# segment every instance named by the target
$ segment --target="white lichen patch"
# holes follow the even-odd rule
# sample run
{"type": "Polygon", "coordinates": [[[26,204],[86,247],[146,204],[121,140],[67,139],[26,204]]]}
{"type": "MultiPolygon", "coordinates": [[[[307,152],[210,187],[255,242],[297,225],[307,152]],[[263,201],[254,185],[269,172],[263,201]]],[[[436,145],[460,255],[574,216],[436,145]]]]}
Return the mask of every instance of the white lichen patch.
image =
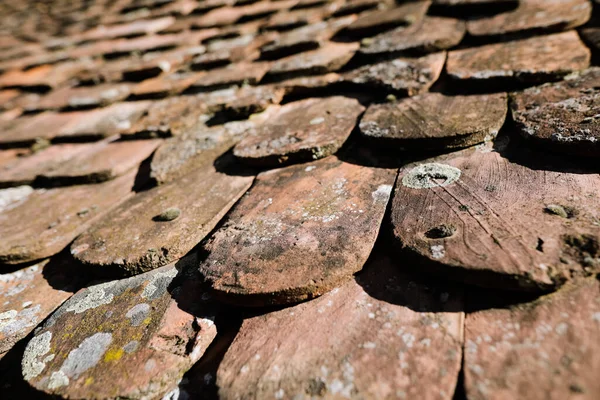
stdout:
{"type": "Polygon", "coordinates": [[[64,386],[67,386],[69,383],[69,378],[65,375],[63,371],[59,370],[60,371],[53,372],[48,381],[48,388],[52,390],[54,390],[64,386]]]}
{"type": "Polygon", "coordinates": [[[173,267],[166,271],[155,273],[152,277],[150,281],[146,286],[143,291],[141,297],[145,299],[154,299],[162,294],[162,289],[166,290],[167,286],[169,285],[173,278],[175,278],[177,274],[177,269],[173,267]]]}
{"type": "Polygon", "coordinates": [[[38,321],[38,317],[41,307],[39,304],[34,307],[26,308],[20,311],[12,310],[7,311],[0,314],[0,331],[5,335],[13,335],[22,332],[27,328],[37,325],[38,321]]]}
{"type": "Polygon", "coordinates": [[[437,163],[427,163],[415,167],[404,176],[401,183],[406,187],[417,189],[424,189],[447,186],[458,181],[461,175],[461,171],[457,168],[448,165],[437,163]]]}
{"type": "Polygon", "coordinates": [[[0,190],[0,212],[4,212],[16,207],[24,202],[30,194],[34,192],[33,188],[29,186],[18,186],[20,187],[9,188],[0,190]]]}
{"type": "Polygon", "coordinates": [[[39,360],[45,355],[50,352],[50,344],[52,336],[52,332],[45,332],[32,338],[25,349],[22,361],[22,372],[25,380],[30,380],[38,376],[44,369],[46,365],[52,358],[47,357],[42,360],[39,360]]]}
{"type": "Polygon", "coordinates": [[[387,202],[389,199],[393,188],[392,185],[387,185],[383,184],[385,185],[379,185],[377,189],[373,192],[372,193],[372,197],[374,202],[387,202]]]}
{"type": "Polygon", "coordinates": [[[130,319],[131,326],[138,326],[142,324],[144,320],[148,317],[151,309],[150,305],[145,303],[141,303],[134,306],[126,313],[126,317],[130,319]]]}
{"type": "Polygon", "coordinates": [[[81,296],[75,296],[71,299],[69,301],[66,307],[66,312],[74,312],[78,314],[97,307],[111,303],[114,297],[111,293],[105,292],[114,285],[114,282],[108,282],[106,283],[98,284],[90,287],[83,292],[81,296]]]}
{"type": "MultiPolygon", "coordinates": [[[[77,379],[83,373],[97,365],[112,342],[112,334],[99,332],[83,340],[81,344],[75,349],[70,352],[59,370],[64,377],[77,379]]],[[[64,378],[58,375],[56,383],[65,382],[64,378]]]]}
{"type": "Polygon", "coordinates": [[[445,255],[445,249],[443,245],[432,245],[430,248],[431,253],[431,257],[437,260],[443,258],[445,255]]]}

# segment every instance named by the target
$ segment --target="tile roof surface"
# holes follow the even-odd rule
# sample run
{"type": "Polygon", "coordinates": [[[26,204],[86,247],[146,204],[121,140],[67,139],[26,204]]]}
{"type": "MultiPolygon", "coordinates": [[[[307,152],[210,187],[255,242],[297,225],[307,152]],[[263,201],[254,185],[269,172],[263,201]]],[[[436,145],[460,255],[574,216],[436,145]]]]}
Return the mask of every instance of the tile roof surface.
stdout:
{"type": "Polygon", "coordinates": [[[600,0],[25,0],[0,2],[0,399],[189,399],[599,399],[600,390],[600,0]]]}

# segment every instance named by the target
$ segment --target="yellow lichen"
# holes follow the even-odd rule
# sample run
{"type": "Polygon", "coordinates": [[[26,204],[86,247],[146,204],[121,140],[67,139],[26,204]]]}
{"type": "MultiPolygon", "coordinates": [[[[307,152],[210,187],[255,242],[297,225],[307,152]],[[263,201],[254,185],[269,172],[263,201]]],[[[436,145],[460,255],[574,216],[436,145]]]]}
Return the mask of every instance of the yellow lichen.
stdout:
{"type": "Polygon", "coordinates": [[[124,353],[123,349],[112,349],[108,351],[107,351],[104,357],[104,361],[106,362],[117,361],[122,357],[124,353]]]}

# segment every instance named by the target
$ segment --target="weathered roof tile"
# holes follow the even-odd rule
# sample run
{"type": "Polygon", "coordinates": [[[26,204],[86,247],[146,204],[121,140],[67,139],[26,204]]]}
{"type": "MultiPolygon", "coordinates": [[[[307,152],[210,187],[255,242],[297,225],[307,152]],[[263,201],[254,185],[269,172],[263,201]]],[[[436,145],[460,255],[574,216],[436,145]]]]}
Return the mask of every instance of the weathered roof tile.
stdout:
{"type": "Polygon", "coordinates": [[[0,213],[0,233],[3,239],[0,245],[0,262],[7,263],[21,263],[40,259],[54,255],[63,249],[78,235],[87,229],[91,223],[130,196],[137,170],[118,178],[98,185],[84,185],[46,190],[36,190],[31,192],[15,206],[0,213]],[[13,222],[20,221],[19,225],[13,222]]]}
{"type": "Polygon", "coordinates": [[[565,280],[592,273],[600,266],[595,260],[600,256],[599,248],[600,232],[595,222],[596,215],[595,200],[600,194],[600,177],[596,174],[586,174],[576,168],[549,170],[539,167],[551,165],[551,161],[538,154],[520,153],[516,150],[502,150],[502,154],[486,146],[440,158],[412,164],[402,168],[392,204],[391,218],[396,239],[406,251],[421,260],[421,268],[453,278],[481,285],[522,290],[548,290],[561,285],[565,280]],[[573,197],[574,192],[578,194],[577,201],[573,197]]]}
{"type": "Polygon", "coordinates": [[[220,398],[232,399],[244,396],[256,398],[292,398],[296,397],[325,398],[421,398],[451,399],[456,385],[461,364],[461,352],[463,337],[462,293],[454,288],[445,293],[434,285],[415,282],[387,257],[380,255],[370,262],[369,267],[358,278],[312,301],[245,320],[238,335],[225,355],[216,374],[220,398]],[[434,385],[425,376],[435,379],[434,385]]]}
{"type": "Polygon", "coordinates": [[[342,146],[354,128],[358,117],[365,109],[356,100],[337,96],[323,99],[308,99],[284,105],[269,121],[255,128],[251,128],[246,135],[235,147],[233,152],[236,157],[246,163],[258,165],[272,166],[283,165],[322,158],[334,153],[342,146]]]}
{"type": "Polygon", "coordinates": [[[574,75],[564,81],[528,89],[513,95],[511,105],[512,115],[523,136],[556,151],[578,155],[600,156],[600,117],[594,105],[598,103],[600,80],[600,68],[592,68],[574,75]]]}
{"type": "Polygon", "coordinates": [[[387,104],[379,104],[371,105],[361,120],[360,129],[363,135],[387,144],[394,144],[402,148],[423,149],[459,148],[471,146],[494,138],[504,123],[507,110],[507,97],[504,93],[489,95],[459,96],[450,96],[439,93],[429,93],[387,104]]]}
{"type": "Polygon", "coordinates": [[[321,295],[351,278],[352,274],[361,269],[372,249],[389,197],[396,174],[395,170],[370,168],[344,162],[332,156],[315,162],[265,172],[259,175],[253,187],[230,212],[225,223],[204,246],[207,256],[200,264],[200,272],[221,298],[244,305],[253,305],[277,303],[282,304],[299,301],[321,295]]]}
{"type": "Polygon", "coordinates": [[[229,209],[252,184],[253,176],[237,176],[217,171],[212,164],[193,171],[173,182],[140,193],[125,202],[103,218],[71,245],[71,252],[75,258],[92,269],[104,274],[117,273],[132,275],[151,270],[177,260],[188,252],[209,233],[229,209]],[[115,230],[114,226],[119,226],[120,230],[115,230]]]}
{"type": "Polygon", "coordinates": [[[182,279],[177,277],[179,269],[185,268],[186,261],[182,260],[177,266],[172,265],[131,278],[97,284],[79,291],[59,308],[41,327],[27,345],[22,360],[23,378],[40,393],[82,398],[159,398],[177,386],[178,380],[201,356],[216,336],[216,327],[213,321],[217,310],[211,303],[203,300],[199,282],[192,278],[182,279]],[[185,304],[195,303],[195,310],[179,307],[185,297],[185,304]],[[174,299],[172,291],[179,293],[174,299]]]}

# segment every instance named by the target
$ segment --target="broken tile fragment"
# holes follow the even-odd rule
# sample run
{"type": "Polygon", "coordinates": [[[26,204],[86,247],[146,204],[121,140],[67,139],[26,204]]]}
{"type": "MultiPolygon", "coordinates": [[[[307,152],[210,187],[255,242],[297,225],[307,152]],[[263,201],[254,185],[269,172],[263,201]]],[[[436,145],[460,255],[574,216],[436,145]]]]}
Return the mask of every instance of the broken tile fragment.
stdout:
{"type": "Polygon", "coordinates": [[[23,268],[13,272],[0,274],[0,358],[20,340],[26,337],[39,324],[86,282],[87,278],[74,269],[64,257],[59,256],[49,260],[44,260],[34,265],[23,268]]]}
{"type": "Polygon", "coordinates": [[[526,138],[555,151],[581,156],[600,157],[600,116],[596,107],[600,100],[600,69],[595,67],[567,77],[565,81],[531,88],[511,95],[511,109],[513,118],[518,127],[521,134],[526,138]]]}
{"type": "Polygon", "coordinates": [[[137,169],[141,163],[151,155],[161,142],[158,138],[150,140],[120,141],[104,141],[90,146],[83,151],[77,153],[63,162],[52,165],[38,175],[38,180],[42,185],[57,186],[89,183],[99,183],[114,179],[128,172],[133,169],[137,169]]]}
{"type": "Polygon", "coordinates": [[[533,83],[557,80],[570,73],[587,68],[590,62],[590,52],[583,44],[574,30],[568,32],[476,47],[453,51],[449,52],[446,68],[448,75],[454,79],[473,82],[528,83],[533,83]]]}
{"type": "Polygon", "coordinates": [[[254,398],[292,398],[296,396],[316,399],[335,398],[365,398],[390,399],[395,398],[452,399],[461,366],[464,314],[462,310],[462,293],[454,288],[446,293],[436,286],[414,281],[387,257],[378,255],[357,278],[312,301],[245,320],[219,367],[216,378],[220,398],[231,399],[246,396],[254,398]],[[432,385],[424,376],[433,377],[436,383],[432,385]]]}
{"type": "Polygon", "coordinates": [[[267,77],[275,79],[281,79],[295,77],[302,75],[317,75],[335,71],[343,67],[353,56],[358,47],[356,43],[328,43],[318,49],[290,56],[276,61],[268,72],[267,77]]]}
{"type": "Polygon", "coordinates": [[[400,95],[407,96],[412,96],[427,91],[438,79],[443,69],[446,58],[446,52],[439,52],[416,58],[400,58],[363,66],[351,71],[342,74],[339,81],[346,83],[350,83],[362,87],[366,90],[370,88],[383,90],[389,92],[396,92],[400,95]]]}
{"type": "Polygon", "coordinates": [[[600,269],[600,231],[597,226],[598,212],[595,199],[600,195],[600,177],[596,174],[581,173],[576,166],[562,165],[560,169],[547,169],[555,161],[539,153],[533,154],[522,148],[502,150],[503,155],[487,145],[446,156],[409,165],[401,169],[391,208],[391,217],[394,235],[400,248],[408,255],[420,259],[420,268],[446,277],[489,287],[531,291],[552,289],[575,277],[588,275],[600,269]],[[551,211],[561,206],[568,218],[551,211]]]}
{"type": "Polygon", "coordinates": [[[429,53],[451,48],[459,44],[463,37],[466,30],[464,22],[457,19],[440,17],[425,17],[420,21],[407,27],[401,27],[364,40],[359,51],[362,55],[369,56],[382,54],[415,53],[429,53]]]}
{"type": "Polygon", "coordinates": [[[216,335],[216,327],[213,322],[216,311],[215,306],[202,299],[202,291],[197,279],[176,277],[187,260],[130,278],[95,284],[79,291],[61,306],[43,325],[29,342],[24,352],[21,365],[24,379],[40,393],[72,398],[128,398],[133,399],[160,398],[174,388],[185,372],[201,357],[216,335]]]}
{"type": "Polygon", "coordinates": [[[464,357],[465,389],[468,398],[518,398],[524,396],[533,399],[561,399],[570,398],[593,399],[600,395],[600,385],[596,373],[600,367],[600,349],[598,338],[600,331],[600,281],[594,278],[588,278],[532,302],[504,308],[494,308],[468,314],[465,323],[465,353],[464,357]]]}
{"type": "Polygon", "coordinates": [[[133,187],[136,171],[133,171],[121,177],[98,185],[84,185],[46,190],[29,191],[27,196],[0,213],[0,235],[3,239],[0,243],[0,262],[11,264],[33,261],[51,256],[59,252],[69,244],[75,237],[87,229],[93,222],[132,194],[131,189],[133,187]]]}
{"type": "Polygon", "coordinates": [[[369,138],[378,140],[382,143],[391,144],[404,148],[427,149],[442,149],[468,147],[494,138],[504,123],[507,110],[507,97],[504,93],[488,95],[450,96],[439,93],[428,93],[391,103],[371,105],[362,118],[360,124],[361,133],[369,138]]]}
{"type": "Polygon", "coordinates": [[[210,232],[229,209],[244,193],[252,184],[253,176],[236,176],[217,171],[212,164],[195,170],[175,181],[137,194],[122,204],[96,223],[92,228],[77,238],[71,246],[71,254],[91,270],[100,273],[134,275],[160,267],[176,260],[186,254],[210,232]],[[171,221],[162,221],[157,217],[166,210],[174,207],[180,210],[181,216],[171,221]],[[115,230],[115,225],[121,228],[115,230]]]}
{"type": "Polygon", "coordinates": [[[236,157],[246,163],[257,165],[272,166],[285,165],[305,161],[322,158],[334,153],[342,146],[354,128],[358,117],[364,110],[357,100],[338,96],[321,99],[317,98],[304,100],[284,105],[268,122],[248,131],[245,136],[235,147],[233,152],[236,157]]]}
{"type": "Polygon", "coordinates": [[[261,173],[252,188],[231,211],[223,226],[216,231],[204,246],[207,256],[200,264],[200,272],[220,298],[243,305],[285,304],[318,296],[351,279],[353,273],[361,269],[371,251],[383,217],[396,174],[395,170],[365,167],[344,162],[333,156],[307,164],[297,165],[261,173]]]}
{"type": "Polygon", "coordinates": [[[344,29],[343,34],[355,37],[365,37],[370,36],[401,26],[405,26],[420,23],[432,2],[428,1],[420,1],[418,2],[410,2],[402,4],[394,8],[388,9],[386,8],[366,13],[344,29]]]}
{"type": "Polygon", "coordinates": [[[538,33],[543,31],[552,32],[572,29],[586,23],[591,16],[592,6],[588,0],[519,0],[519,7],[504,13],[500,13],[491,17],[475,19],[466,23],[469,34],[476,37],[508,35],[518,33],[538,33]]]}

